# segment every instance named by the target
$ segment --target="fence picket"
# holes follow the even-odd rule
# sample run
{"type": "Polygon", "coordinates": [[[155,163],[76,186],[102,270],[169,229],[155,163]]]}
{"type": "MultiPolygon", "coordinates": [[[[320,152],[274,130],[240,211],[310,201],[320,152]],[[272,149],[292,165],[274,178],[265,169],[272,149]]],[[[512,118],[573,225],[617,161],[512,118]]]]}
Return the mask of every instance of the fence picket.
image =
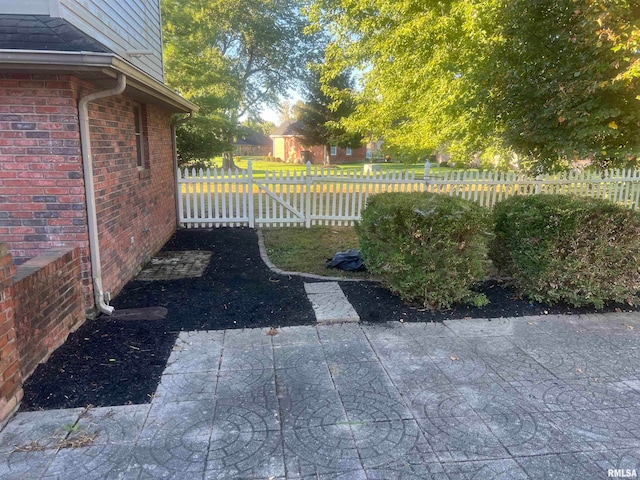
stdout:
{"type": "Polygon", "coordinates": [[[460,171],[430,174],[427,183],[422,179],[416,179],[415,172],[391,171],[375,171],[366,173],[356,170],[321,170],[308,164],[305,172],[266,171],[263,180],[254,179],[250,163],[247,170],[203,169],[177,169],[177,180],[179,195],[177,202],[179,223],[186,227],[255,225],[259,226],[330,225],[351,225],[358,219],[370,196],[383,192],[403,192],[424,191],[459,197],[490,207],[512,195],[524,195],[555,192],[607,199],[630,208],[640,208],[640,170],[619,169],[596,173],[576,171],[551,175],[543,175],[533,178],[512,172],[460,171]]]}

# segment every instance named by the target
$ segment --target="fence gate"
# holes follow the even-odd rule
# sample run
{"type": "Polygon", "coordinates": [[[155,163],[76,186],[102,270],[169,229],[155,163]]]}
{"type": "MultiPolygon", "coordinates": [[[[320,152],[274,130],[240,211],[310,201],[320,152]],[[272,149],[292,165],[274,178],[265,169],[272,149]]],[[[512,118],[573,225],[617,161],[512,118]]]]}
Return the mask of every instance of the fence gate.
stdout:
{"type": "Polygon", "coordinates": [[[308,227],[311,223],[308,206],[309,201],[309,195],[312,179],[310,173],[310,165],[307,166],[307,172],[285,172],[281,171],[265,172],[264,179],[254,179],[251,162],[249,162],[247,173],[253,188],[250,188],[252,194],[249,200],[250,219],[249,226],[287,226],[304,225],[308,227]]]}

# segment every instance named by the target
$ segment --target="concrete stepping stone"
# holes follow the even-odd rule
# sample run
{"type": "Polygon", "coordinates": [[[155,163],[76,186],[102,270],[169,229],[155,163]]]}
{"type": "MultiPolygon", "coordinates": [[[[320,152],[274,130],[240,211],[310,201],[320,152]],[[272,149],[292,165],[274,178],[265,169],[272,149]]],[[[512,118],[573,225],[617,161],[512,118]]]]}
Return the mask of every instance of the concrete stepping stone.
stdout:
{"type": "Polygon", "coordinates": [[[350,322],[357,322],[361,319],[347,299],[337,282],[315,282],[313,283],[304,283],[305,291],[311,303],[318,323],[320,324],[350,322]]]}

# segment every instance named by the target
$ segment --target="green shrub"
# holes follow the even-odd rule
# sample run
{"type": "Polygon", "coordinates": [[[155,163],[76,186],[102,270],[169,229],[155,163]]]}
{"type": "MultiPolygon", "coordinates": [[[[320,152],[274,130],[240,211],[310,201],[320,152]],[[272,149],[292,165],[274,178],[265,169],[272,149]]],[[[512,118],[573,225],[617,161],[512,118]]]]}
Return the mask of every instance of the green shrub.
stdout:
{"type": "Polygon", "coordinates": [[[495,236],[490,248],[489,256],[499,269],[512,276],[515,285],[523,295],[543,303],[553,304],[563,301],[575,306],[592,305],[601,309],[606,301],[637,303],[636,293],[639,283],[638,267],[640,262],[640,213],[626,209],[604,200],[557,195],[537,195],[510,198],[496,205],[494,212],[495,236]]]}
{"type": "Polygon", "coordinates": [[[369,270],[380,278],[387,287],[406,301],[435,309],[446,309],[454,303],[468,303],[479,306],[488,303],[486,296],[472,291],[472,286],[484,277],[488,213],[475,203],[457,198],[428,193],[385,193],[371,197],[362,213],[362,219],[356,227],[362,256],[369,270]]]}

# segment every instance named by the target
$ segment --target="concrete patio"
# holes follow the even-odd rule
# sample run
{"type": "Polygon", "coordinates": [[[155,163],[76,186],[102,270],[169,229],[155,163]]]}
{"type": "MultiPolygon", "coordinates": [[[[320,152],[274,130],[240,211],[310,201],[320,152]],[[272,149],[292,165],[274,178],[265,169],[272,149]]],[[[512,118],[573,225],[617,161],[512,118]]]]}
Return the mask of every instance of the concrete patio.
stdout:
{"type": "Polygon", "coordinates": [[[381,325],[353,324],[262,329],[186,332],[180,335],[151,404],[20,413],[0,432],[0,477],[4,479],[135,479],[158,478],[203,479],[485,479],[605,479],[612,473],[640,472],[640,314],[606,314],[602,315],[509,318],[490,320],[453,320],[443,324],[389,323],[381,325]]]}

